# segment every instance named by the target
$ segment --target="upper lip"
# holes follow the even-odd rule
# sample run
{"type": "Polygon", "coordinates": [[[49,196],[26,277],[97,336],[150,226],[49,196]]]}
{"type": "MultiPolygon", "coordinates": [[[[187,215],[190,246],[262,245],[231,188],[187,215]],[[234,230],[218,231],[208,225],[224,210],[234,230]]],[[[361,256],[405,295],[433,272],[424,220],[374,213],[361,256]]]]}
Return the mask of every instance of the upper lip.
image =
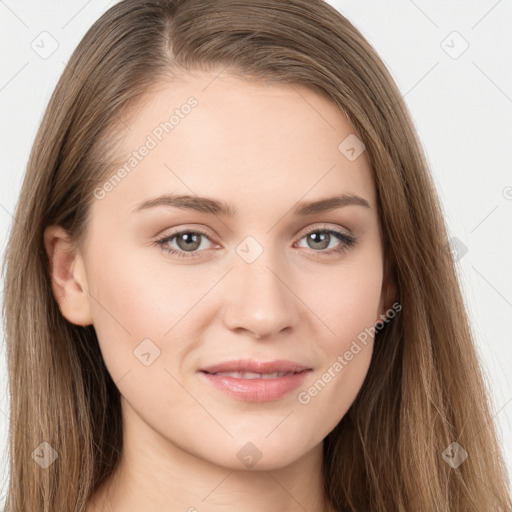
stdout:
{"type": "Polygon", "coordinates": [[[242,359],[223,362],[203,368],[199,371],[210,373],[229,372],[249,372],[262,374],[266,373],[283,372],[299,372],[312,369],[310,368],[289,360],[258,361],[242,359]]]}

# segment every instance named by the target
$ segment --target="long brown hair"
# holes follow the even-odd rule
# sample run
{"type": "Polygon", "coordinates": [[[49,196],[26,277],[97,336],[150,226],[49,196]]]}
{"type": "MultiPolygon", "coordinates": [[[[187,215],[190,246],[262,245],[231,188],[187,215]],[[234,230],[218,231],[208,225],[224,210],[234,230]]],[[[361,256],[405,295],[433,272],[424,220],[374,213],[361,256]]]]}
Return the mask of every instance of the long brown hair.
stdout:
{"type": "Polygon", "coordinates": [[[399,90],[378,55],[357,29],[333,7],[320,0],[123,0],[108,10],[88,31],[71,57],[52,96],[33,145],[4,260],[5,294],[4,302],[10,394],[10,489],[6,505],[9,512],[84,511],[89,495],[115,471],[122,448],[120,395],[102,360],[94,327],[73,325],[64,319],[52,292],[48,258],[43,245],[43,230],[50,225],[62,225],[79,245],[84,232],[95,185],[108,175],[121,116],[135,106],[159,80],[169,80],[186,70],[229,70],[250,80],[305,85],[332,99],[352,124],[366,148],[376,187],[386,262],[403,311],[377,333],[369,373],[352,407],[324,441],[324,475],[326,496],[336,509],[350,511],[512,511],[506,473],[491,414],[489,392],[477,356],[455,269],[442,213],[421,145],[399,90]],[[442,453],[455,441],[469,456],[456,468],[446,462],[442,453]],[[46,469],[35,463],[39,449],[51,457],[53,448],[58,459],[46,469]]]}

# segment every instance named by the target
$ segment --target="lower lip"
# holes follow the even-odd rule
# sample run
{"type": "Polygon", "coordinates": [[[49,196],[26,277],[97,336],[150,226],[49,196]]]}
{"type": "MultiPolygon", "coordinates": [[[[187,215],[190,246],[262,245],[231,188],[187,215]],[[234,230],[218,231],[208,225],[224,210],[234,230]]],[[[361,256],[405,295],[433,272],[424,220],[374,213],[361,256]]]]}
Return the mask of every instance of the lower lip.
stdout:
{"type": "Polygon", "coordinates": [[[210,374],[205,372],[200,372],[207,381],[216,388],[224,392],[230,396],[243,401],[256,402],[267,402],[277,400],[298,387],[303,383],[310,370],[294,373],[295,374],[269,379],[242,379],[226,376],[210,374]]]}

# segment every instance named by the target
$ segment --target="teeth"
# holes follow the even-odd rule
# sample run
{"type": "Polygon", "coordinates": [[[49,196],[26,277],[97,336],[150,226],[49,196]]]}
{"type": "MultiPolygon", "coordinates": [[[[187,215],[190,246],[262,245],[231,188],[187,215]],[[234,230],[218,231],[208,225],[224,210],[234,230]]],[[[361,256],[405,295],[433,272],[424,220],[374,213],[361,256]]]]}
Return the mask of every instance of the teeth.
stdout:
{"type": "Polygon", "coordinates": [[[293,372],[280,372],[266,373],[242,372],[218,372],[213,375],[224,376],[240,379],[271,379],[289,375],[293,374],[293,372]]]}

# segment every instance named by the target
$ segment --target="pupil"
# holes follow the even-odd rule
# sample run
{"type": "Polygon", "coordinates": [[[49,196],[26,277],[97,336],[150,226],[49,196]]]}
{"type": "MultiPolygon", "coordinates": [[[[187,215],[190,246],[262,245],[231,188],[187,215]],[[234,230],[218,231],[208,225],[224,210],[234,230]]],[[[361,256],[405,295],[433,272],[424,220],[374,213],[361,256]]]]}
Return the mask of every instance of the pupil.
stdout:
{"type": "Polygon", "coordinates": [[[181,242],[185,241],[185,247],[180,247],[180,248],[184,248],[186,250],[192,250],[197,249],[197,247],[201,244],[199,243],[198,242],[198,235],[194,233],[186,233],[179,237],[178,240],[178,244],[181,246],[181,242]]]}
{"type": "Polygon", "coordinates": [[[320,244],[320,246],[312,247],[314,248],[325,249],[328,245],[328,240],[330,235],[327,233],[313,233],[308,236],[312,239],[314,245],[315,244],[320,244]]]}

